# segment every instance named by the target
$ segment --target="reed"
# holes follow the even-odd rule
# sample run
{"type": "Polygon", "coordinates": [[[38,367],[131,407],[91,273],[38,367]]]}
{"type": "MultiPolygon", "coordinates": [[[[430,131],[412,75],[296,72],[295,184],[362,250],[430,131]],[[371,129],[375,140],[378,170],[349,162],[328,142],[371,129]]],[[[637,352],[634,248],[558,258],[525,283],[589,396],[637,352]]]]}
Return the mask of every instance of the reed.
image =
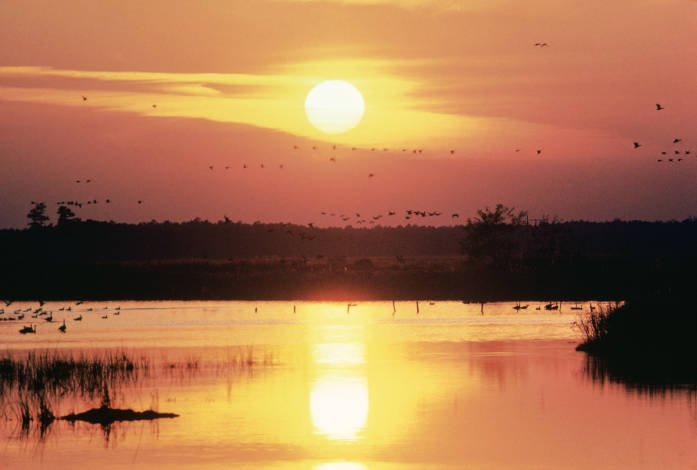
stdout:
{"type": "Polygon", "coordinates": [[[16,389],[24,394],[29,393],[38,396],[59,396],[70,394],[92,397],[101,392],[106,386],[136,381],[141,374],[149,370],[149,363],[145,358],[133,359],[121,352],[105,353],[101,355],[83,355],[78,356],[54,351],[32,352],[21,358],[7,355],[0,360],[0,394],[9,389],[16,389]]]}
{"type": "Polygon", "coordinates": [[[694,360],[697,354],[697,301],[691,297],[662,295],[632,299],[615,307],[602,308],[581,317],[574,323],[585,339],[576,349],[600,360],[590,362],[588,368],[594,376],[605,376],[609,379],[640,384],[663,384],[680,385],[697,384],[697,365],[694,360]]]}

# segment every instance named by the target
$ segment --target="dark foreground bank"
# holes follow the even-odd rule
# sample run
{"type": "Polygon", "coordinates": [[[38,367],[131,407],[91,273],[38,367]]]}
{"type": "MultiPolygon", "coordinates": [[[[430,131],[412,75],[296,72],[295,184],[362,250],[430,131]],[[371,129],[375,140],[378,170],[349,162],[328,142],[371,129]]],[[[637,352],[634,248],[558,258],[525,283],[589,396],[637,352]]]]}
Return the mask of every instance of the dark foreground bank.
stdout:
{"type": "Polygon", "coordinates": [[[655,385],[697,385],[697,297],[693,295],[667,294],[639,297],[628,301],[618,307],[605,310],[600,309],[579,320],[578,325],[586,340],[576,348],[589,354],[588,370],[594,376],[636,385],[637,387],[655,385]]]}

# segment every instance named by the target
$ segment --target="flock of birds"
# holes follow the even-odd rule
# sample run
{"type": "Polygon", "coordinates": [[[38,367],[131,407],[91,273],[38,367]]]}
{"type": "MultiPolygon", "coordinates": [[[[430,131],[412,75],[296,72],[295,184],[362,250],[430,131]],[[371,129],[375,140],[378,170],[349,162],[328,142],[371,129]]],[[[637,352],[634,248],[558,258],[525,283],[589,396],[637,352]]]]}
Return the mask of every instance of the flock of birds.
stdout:
{"type": "MultiPolygon", "coordinates": [[[[677,149],[664,150],[657,159],[657,163],[680,163],[695,152],[684,147],[677,149]]],[[[393,149],[386,147],[346,147],[353,152],[359,151],[380,152],[388,152],[392,151],[420,155],[424,153],[424,148],[410,148],[404,147],[393,149]]],[[[407,210],[404,219],[408,220],[443,215],[440,211],[407,210]]],[[[96,198],[86,201],[69,200],[65,201],[57,201],[56,204],[81,208],[85,205],[96,205],[100,203],[96,198]]],[[[362,218],[356,213],[356,224],[375,224],[384,214],[373,215],[369,218],[362,218]]],[[[351,215],[321,212],[323,216],[338,217],[346,223],[351,219],[351,215]]],[[[253,164],[241,163],[242,170],[257,167],[263,169],[272,167],[262,163],[253,164]]],[[[332,155],[327,158],[330,163],[337,163],[336,151],[341,148],[334,144],[330,148],[332,155]]],[[[209,163],[208,168],[212,172],[221,169],[225,171],[233,169],[234,165],[217,166],[209,163]]],[[[547,48],[551,45],[546,42],[537,42],[532,45],[537,48],[547,48]]],[[[91,184],[92,178],[75,180],[75,184],[91,184]]],[[[655,103],[655,111],[662,111],[666,109],[661,103],[655,103]]],[[[644,146],[641,142],[634,141],[632,146],[635,150],[644,146]]],[[[674,138],[672,143],[675,145],[683,142],[683,138],[674,138]]],[[[323,150],[317,145],[311,145],[312,152],[323,150]]],[[[542,155],[544,149],[536,148],[535,155],[542,155]]],[[[292,150],[297,151],[302,150],[299,145],[293,145],[292,150]]],[[[367,173],[367,178],[376,178],[376,173],[367,173]]],[[[455,148],[448,150],[449,155],[453,155],[457,152],[455,148]]],[[[450,219],[459,218],[459,213],[453,213],[450,219]]],[[[276,164],[279,170],[286,168],[284,164],[276,164]]],[[[387,216],[394,216],[396,211],[388,211],[387,216]]],[[[105,199],[104,204],[111,204],[111,199],[105,199]]],[[[87,101],[89,97],[82,95],[82,101],[87,101]]],[[[138,199],[137,204],[142,205],[145,201],[138,199]]],[[[151,104],[152,109],[157,109],[157,104],[151,104]]],[[[522,149],[516,148],[514,152],[519,153],[522,149]]]]}
{"type": "MultiPolygon", "coordinates": [[[[54,311],[44,309],[44,301],[39,301],[39,308],[29,307],[22,309],[16,309],[11,312],[6,312],[4,308],[0,308],[0,321],[5,322],[12,322],[24,320],[27,315],[36,320],[42,319],[47,323],[54,323],[54,311]]],[[[110,311],[110,307],[106,306],[102,310],[97,310],[93,307],[84,308],[79,311],[83,312],[99,314],[101,319],[107,319],[111,316],[119,316],[122,308],[119,306],[110,311]]],[[[37,334],[37,324],[24,325],[19,331],[20,334],[37,334]]],[[[73,305],[67,305],[56,310],[59,312],[73,312],[73,305]]],[[[62,319],[62,323],[57,329],[62,333],[66,333],[67,329],[66,319],[62,319]]],[[[78,313],[80,314],[72,318],[72,321],[77,322],[83,321],[83,313],[78,313]]],[[[6,307],[10,307],[14,301],[8,300],[4,301],[6,307]]],[[[84,304],[84,300],[75,302],[76,307],[84,304]]]]}
{"type": "MultiPolygon", "coordinates": [[[[677,149],[667,150],[661,151],[661,157],[656,159],[659,164],[665,162],[670,163],[675,163],[683,161],[685,158],[693,153],[693,151],[689,149],[683,148],[681,149],[677,149]]],[[[677,137],[672,140],[673,145],[679,144],[683,142],[683,138],[677,138],[677,137]]],[[[642,147],[642,143],[635,141],[633,144],[634,149],[638,149],[642,147]]],[[[657,104],[657,110],[665,109],[659,104],[657,104]]]]}

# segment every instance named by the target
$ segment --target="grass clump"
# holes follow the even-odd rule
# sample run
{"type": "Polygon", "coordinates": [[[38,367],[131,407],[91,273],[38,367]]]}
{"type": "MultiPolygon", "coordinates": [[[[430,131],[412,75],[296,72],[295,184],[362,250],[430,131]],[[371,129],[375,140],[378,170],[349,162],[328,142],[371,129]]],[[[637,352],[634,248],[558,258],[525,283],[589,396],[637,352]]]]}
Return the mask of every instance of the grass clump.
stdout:
{"type": "Polygon", "coordinates": [[[575,349],[588,353],[593,359],[592,369],[595,374],[627,382],[665,384],[697,384],[697,364],[694,360],[697,355],[697,298],[681,296],[661,295],[634,299],[608,308],[600,308],[578,319],[576,325],[585,340],[575,349]]]}

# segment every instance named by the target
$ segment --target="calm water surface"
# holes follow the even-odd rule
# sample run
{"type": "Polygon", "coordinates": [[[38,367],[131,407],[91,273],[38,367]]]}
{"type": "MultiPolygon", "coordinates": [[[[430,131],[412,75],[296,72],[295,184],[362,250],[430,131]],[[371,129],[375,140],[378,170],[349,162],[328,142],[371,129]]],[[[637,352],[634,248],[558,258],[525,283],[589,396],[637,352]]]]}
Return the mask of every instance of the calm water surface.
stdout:
{"type": "MultiPolygon", "coordinates": [[[[283,302],[89,302],[78,306],[73,303],[47,303],[43,309],[53,311],[53,324],[27,313],[21,322],[0,322],[0,340],[8,354],[21,356],[32,350],[59,350],[67,354],[102,354],[105,348],[148,359],[151,365],[146,375],[114,392],[114,406],[179,413],[181,417],[150,422],[115,423],[109,430],[86,423],[54,422],[42,437],[37,429],[22,434],[8,398],[4,400],[4,417],[0,418],[0,469],[145,468],[261,468],[339,470],[452,468],[463,469],[636,469],[697,468],[697,417],[694,395],[686,392],[639,393],[619,384],[595,382],[585,372],[585,355],[574,351],[579,337],[571,325],[580,311],[570,309],[575,303],[563,303],[561,312],[538,310],[536,301],[517,314],[512,303],[485,304],[483,316],[478,304],[420,302],[417,316],[415,302],[397,302],[394,316],[392,302],[361,302],[347,310],[347,303],[283,302]],[[31,322],[37,323],[37,335],[19,335],[18,329],[31,322]],[[57,328],[65,318],[68,328],[64,335],[57,328]],[[82,313],[82,322],[71,320],[82,313]],[[59,311],[70,304],[73,311],[59,311]]],[[[66,394],[53,402],[56,415],[87,410],[100,402],[66,394]]],[[[5,308],[5,317],[38,304],[19,302],[5,308]]]]}

